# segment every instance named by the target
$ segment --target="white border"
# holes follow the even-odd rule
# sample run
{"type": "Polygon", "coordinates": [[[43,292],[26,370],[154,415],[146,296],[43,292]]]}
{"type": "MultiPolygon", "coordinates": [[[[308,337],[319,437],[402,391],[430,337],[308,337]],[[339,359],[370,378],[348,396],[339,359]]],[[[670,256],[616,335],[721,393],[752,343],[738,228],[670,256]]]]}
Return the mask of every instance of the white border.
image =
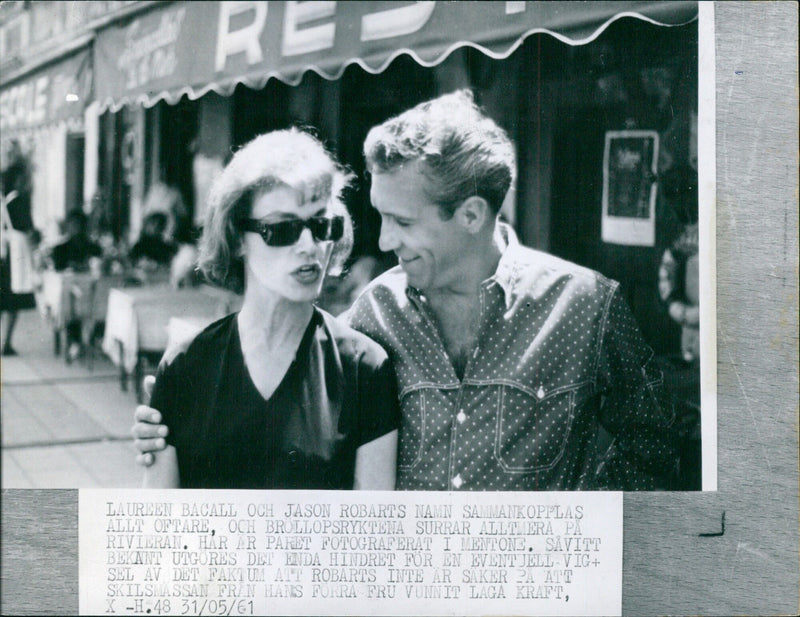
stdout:
{"type": "Polygon", "coordinates": [[[716,491],[718,487],[717,371],[716,286],[716,127],[714,2],[698,2],[698,162],[699,246],[701,303],[700,308],[701,358],[701,425],[702,447],[702,491],[716,491]]]}

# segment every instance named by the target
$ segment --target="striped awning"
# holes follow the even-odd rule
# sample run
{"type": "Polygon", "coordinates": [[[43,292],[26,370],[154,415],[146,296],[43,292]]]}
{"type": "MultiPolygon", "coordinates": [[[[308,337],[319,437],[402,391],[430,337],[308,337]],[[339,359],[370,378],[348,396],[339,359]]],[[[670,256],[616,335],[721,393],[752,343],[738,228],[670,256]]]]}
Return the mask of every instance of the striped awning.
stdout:
{"type": "Polygon", "coordinates": [[[453,50],[469,45],[494,58],[506,58],[532,34],[546,33],[570,45],[588,44],[617,19],[631,17],[666,26],[682,25],[697,19],[697,2],[462,2],[245,2],[208,1],[162,3],[124,24],[110,26],[98,32],[93,46],[96,77],[94,97],[103,109],[118,109],[129,102],[151,106],[161,100],[174,102],[185,95],[194,100],[211,90],[228,96],[239,83],[261,89],[271,77],[296,85],[306,71],[313,71],[328,79],[338,79],[348,65],[357,64],[372,73],[379,73],[400,54],[409,54],[424,67],[441,63],[453,50]]]}

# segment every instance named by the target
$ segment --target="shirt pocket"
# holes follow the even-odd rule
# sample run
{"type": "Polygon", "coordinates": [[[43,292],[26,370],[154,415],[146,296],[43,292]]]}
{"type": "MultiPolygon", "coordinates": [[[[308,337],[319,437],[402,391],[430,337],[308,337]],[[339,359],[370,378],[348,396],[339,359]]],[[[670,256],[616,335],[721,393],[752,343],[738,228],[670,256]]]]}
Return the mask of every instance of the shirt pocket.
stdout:
{"type": "Polygon", "coordinates": [[[507,473],[530,473],[547,471],[553,468],[563,456],[574,421],[577,393],[582,386],[578,384],[561,388],[539,399],[526,391],[510,385],[501,386],[498,393],[494,455],[501,468],[507,473]]]}
{"type": "Polygon", "coordinates": [[[398,469],[411,470],[418,465],[421,460],[425,435],[426,409],[425,389],[420,389],[411,392],[402,397],[400,404],[401,408],[402,420],[400,424],[398,452],[398,469]]]}

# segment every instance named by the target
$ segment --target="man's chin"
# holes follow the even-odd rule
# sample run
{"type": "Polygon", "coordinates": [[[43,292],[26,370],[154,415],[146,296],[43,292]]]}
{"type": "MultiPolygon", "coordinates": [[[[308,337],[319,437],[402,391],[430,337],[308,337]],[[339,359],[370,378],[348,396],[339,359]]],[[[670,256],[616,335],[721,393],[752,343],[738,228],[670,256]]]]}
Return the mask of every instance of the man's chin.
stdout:
{"type": "Polygon", "coordinates": [[[407,284],[421,291],[425,290],[428,282],[426,278],[420,276],[416,276],[406,270],[406,276],[407,284]]]}
{"type": "Polygon", "coordinates": [[[422,266],[422,260],[419,258],[407,261],[399,260],[399,263],[406,275],[408,284],[421,290],[428,282],[425,270],[422,266]]]}

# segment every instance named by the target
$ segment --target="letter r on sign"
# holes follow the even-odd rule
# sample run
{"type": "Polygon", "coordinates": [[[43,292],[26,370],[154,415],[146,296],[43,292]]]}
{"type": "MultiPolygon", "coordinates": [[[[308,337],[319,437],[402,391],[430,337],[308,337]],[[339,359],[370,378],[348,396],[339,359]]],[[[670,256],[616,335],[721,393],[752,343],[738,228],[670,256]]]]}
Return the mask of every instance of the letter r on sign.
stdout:
{"type": "Polygon", "coordinates": [[[255,64],[263,60],[263,55],[259,41],[259,37],[264,28],[267,16],[268,6],[266,2],[258,2],[237,0],[228,2],[221,2],[220,7],[215,64],[215,71],[221,71],[225,69],[227,57],[240,53],[246,54],[248,64],[255,64]],[[232,32],[230,30],[232,17],[251,11],[255,12],[253,20],[249,25],[232,32]]]}

